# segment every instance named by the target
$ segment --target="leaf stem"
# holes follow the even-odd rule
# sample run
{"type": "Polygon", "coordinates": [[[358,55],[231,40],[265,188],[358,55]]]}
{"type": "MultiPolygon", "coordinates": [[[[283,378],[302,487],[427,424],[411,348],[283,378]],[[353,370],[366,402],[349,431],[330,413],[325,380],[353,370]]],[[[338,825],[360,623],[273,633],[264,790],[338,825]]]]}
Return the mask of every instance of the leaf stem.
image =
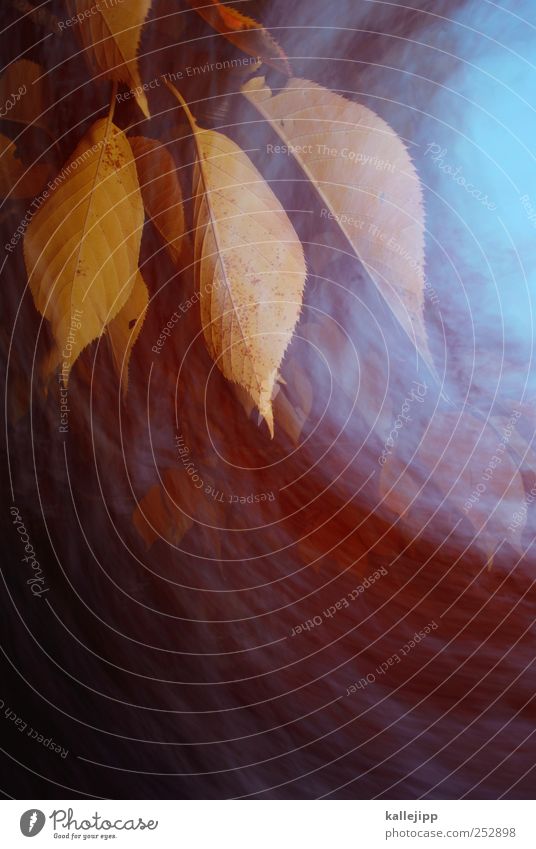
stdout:
{"type": "Polygon", "coordinates": [[[113,79],[112,84],[109,109],[107,119],[108,117],[108,127],[112,122],[114,117],[116,104],[117,100],[118,82],[113,79]]]}
{"type": "Polygon", "coordinates": [[[177,99],[184,110],[191,125],[194,132],[198,129],[196,120],[191,111],[188,105],[185,100],[181,94],[172,83],[163,76],[162,78],[168,88],[177,99]]]}

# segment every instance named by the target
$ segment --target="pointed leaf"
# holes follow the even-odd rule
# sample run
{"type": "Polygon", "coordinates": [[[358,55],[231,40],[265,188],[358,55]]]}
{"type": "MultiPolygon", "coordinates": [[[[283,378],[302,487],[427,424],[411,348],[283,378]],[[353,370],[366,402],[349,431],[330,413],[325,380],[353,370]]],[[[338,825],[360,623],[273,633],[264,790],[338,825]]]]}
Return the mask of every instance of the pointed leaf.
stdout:
{"type": "Polygon", "coordinates": [[[189,4],[218,32],[222,34],[232,43],[244,52],[256,58],[260,58],[266,64],[290,76],[291,72],[289,61],[285,53],[265,28],[253,19],[244,15],[232,8],[223,4],[217,0],[188,0],[189,4]]]}
{"type": "Polygon", "coordinates": [[[433,371],[433,361],[429,350],[423,316],[424,302],[424,216],[422,192],[419,178],[404,143],[386,122],[369,109],[307,80],[291,79],[282,91],[274,96],[262,78],[253,78],[241,88],[248,99],[270,123],[311,181],[325,206],[325,215],[336,221],[352,249],[366,268],[395,317],[433,371]]]}
{"type": "Polygon", "coordinates": [[[185,230],[184,211],[182,193],[173,158],[161,143],[152,139],[140,137],[130,137],[129,141],[135,156],[139,181],[146,213],[162,237],[174,262],[179,261],[185,230]]]}
{"type": "Polygon", "coordinates": [[[240,147],[221,133],[199,129],[188,110],[197,149],[197,161],[194,175],[195,229],[194,253],[200,293],[201,317],[208,350],[225,377],[247,389],[273,435],[272,395],[281,363],[300,314],[306,271],[302,246],[286,213],[269,186],[240,147]]]}
{"type": "Polygon", "coordinates": [[[133,91],[137,102],[145,117],[150,117],[147,99],[142,87],[137,58],[143,25],[151,6],[151,0],[130,0],[108,5],[106,3],[96,4],[94,0],[70,0],[70,6],[73,14],[84,15],[78,27],[90,67],[95,77],[103,74],[108,79],[123,83],[133,91]]]}
{"type": "Polygon", "coordinates": [[[51,323],[56,349],[50,360],[50,368],[54,368],[62,357],[71,368],[83,348],[101,335],[108,323],[117,315],[129,298],[136,279],[143,221],[143,207],[132,151],[123,132],[105,118],[93,125],[62,170],[65,179],[53,190],[32,219],[24,238],[24,252],[30,287],[36,307],[51,323]]]}
{"type": "Polygon", "coordinates": [[[149,301],[149,293],[141,272],[138,271],[132,292],[127,302],[108,326],[108,335],[110,342],[115,369],[119,377],[124,397],[128,391],[129,365],[132,349],[141,331],[149,301]]]}

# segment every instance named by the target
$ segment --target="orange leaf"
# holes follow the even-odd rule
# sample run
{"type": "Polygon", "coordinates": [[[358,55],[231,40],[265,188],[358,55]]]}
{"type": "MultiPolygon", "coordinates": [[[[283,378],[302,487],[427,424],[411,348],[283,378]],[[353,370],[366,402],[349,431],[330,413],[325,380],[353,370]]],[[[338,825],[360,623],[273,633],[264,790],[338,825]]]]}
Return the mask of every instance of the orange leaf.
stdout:
{"type": "Polygon", "coordinates": [[[189,3],[205,21],[242,51],[256,58],[260,59],[267,65],[290,76],[291,70],[288,58],[280,46],[264,27],[253,19],[248,17],[216,0],[188,0],[189,3]]]}
{"type": "Polygon", "coordinates": [[[136,165],[145,209],[147,214],[162,237],[174,262],[178,262],[183,244],[185,225],[182,193],[173,158],[162,143],[149,138],[139,137],[129,137],[129,141],[136,159],[136,165]]]}

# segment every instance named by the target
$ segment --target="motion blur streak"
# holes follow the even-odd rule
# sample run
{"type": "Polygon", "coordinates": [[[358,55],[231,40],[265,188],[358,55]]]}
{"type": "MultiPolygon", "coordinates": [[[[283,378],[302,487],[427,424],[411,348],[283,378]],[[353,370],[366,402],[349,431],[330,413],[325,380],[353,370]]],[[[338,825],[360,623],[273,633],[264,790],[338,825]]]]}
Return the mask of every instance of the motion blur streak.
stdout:
{"type": "MultiPolygon", "coordinates": [[[[313,387],[312,405],[297,448],[276,418],[275,440],[245,412],[203,348],[196,305],[183,313],[158,356],[151,351],[170,316],[188,296],[152,234],[144,237],[144,257],[160,270],[160,284],[132,359],[128,405],[120,407],[103,343],[94,346],[69,379],[69,440],[59,440],[57,399],[52,396],[9,431],[8,449],[15,496],[51,591],[42,599],[30,598],[14,527],[5,529],[11,554],[3,571],[8,614],[2,622],[7,700],[18,714],[71,752],[64,760],[15,731],[1,716],[11,794],[23,798],[56,797],[60,791],[106,797],[411,798],[531,798],[534,794],[534,504],[527,501],[523,521],[514,526],[523,502],[505,477],[513,461],[527,492],[536,483],[536,462],[516,450],[534,437],[533,305],[536,289],[536,66],[536,7],[529,0],[393,3],[260,0],[239,5],[270,28],[292,61],[295,76],[315,81],[371,108],[405,140],[423,184],[426,216],[426,326],[439,380],[420,361],[378,294],[291,156],[266,152],[277,136],[237,92],[223,99],[220,75],[206,73],[184,88],[205,126],[220,128],[245,148],[288,210],[304,245],[309,271],[301,320],[288,353],[313,387]],[[137,501],[168,471],[176,468],[179,435],[209,492],[201,519],[178,544],[160,539],[147,551],[131,520],[137,501]],[[402,474],[408,463],[418,497],[401,519],[380,484],[382,451],[388,448],[402,474]],[[422,450],[430,422],[438,460],[453,435],[456,456],[434,472],[422,450]],[[499,520],[477,537],[474,516],[493,513],[499,520]],[[226,497],[274,492],[275,498],[241,503],[226,497]],[[477,457],[468,476],[461,470],[475,448],[477,457]],[[457,479],[456,506],[446,495],[457,479]],[[486,472],[501,443],[500,462],[486,472]]],[[[186,3],[181,45],[156,58],[152,40],[166,28],[157,18],[177,5],[155,2],[142,45],[142,79],[221,59],[221,37],[199,38],[186,3]]],[[[15,324],[23,273],[14,256],[2,274],[14,351],[23,372],[30,373],[39,320],[29,301],[15,324]]],[[[151,109],[173,140],[176,116],[159,88],[151,109]]],[[[64,60],[55,37],[38,47],[46,68],[64,60]]],[[[78,59],[63,82],[66,94],[87,79],[78,59]]],[[[27,38],[28,21],[6,51],[15,57],[27,38]]],[[[298,385],[284,365],[287,399],[298,385]]],[[[275,88],[285,81],[270,69],[266,78],[275,88]]]]}

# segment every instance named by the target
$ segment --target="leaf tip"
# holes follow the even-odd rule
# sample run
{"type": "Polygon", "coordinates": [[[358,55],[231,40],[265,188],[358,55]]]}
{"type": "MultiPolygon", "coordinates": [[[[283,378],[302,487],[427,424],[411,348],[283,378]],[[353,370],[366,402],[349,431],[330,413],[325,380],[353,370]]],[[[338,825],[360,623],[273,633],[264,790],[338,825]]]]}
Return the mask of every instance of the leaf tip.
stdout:
{"type": "Polygon", "coordinates": [[[271,402],[268,410],[264,410],[262,414],[267,425],[270,434],[270,438],[273,439],[274,437],[274,423],[273,412],[271,402]]]}
{"type": "Polygon", "coordinates": [[[136,92],[135,98],[138,105],[144,115],[148,120],[152,117],[149,109],[147,97],[143,91],[141,92],[136,92]]]}

